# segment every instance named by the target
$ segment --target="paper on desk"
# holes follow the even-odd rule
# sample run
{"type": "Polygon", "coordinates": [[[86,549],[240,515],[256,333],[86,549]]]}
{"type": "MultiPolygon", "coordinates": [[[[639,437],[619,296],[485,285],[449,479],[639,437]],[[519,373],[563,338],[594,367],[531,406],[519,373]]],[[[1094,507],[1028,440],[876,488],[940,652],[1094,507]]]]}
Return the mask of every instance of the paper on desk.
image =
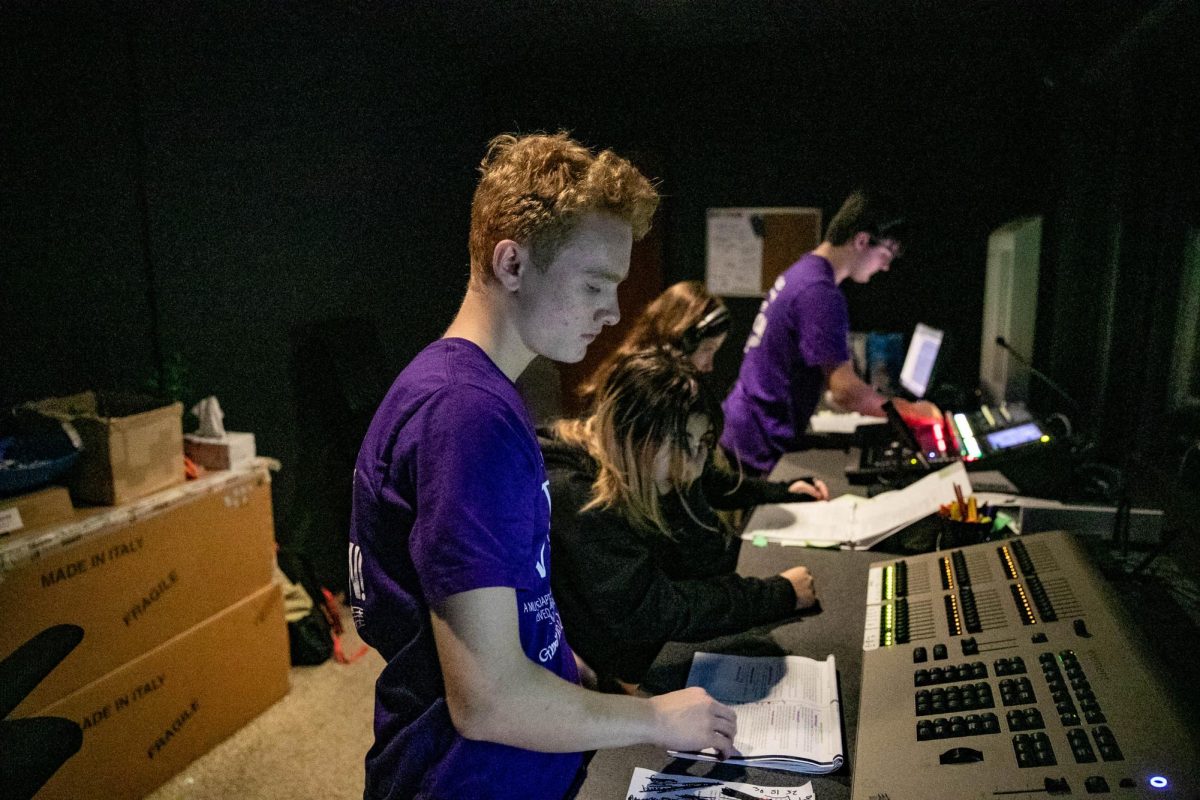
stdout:
{"type": "Polygon", "coordinates": [[[816,796],[810,781],[799,787],[763,786],[732,782],[723,782],[707,778],[659,773],[639,767],[635,769],[627,794],[627,800],[690,800],[697,798],[727,800],[732,796],[778,800],[815,800],[816,796]],[[722,794],[722,790],[727,787],[739,795],[722,794]]]}
{"type": "Polygon", "coordinates": [[[844,494],[832,501],[782,504],[770,508],[760,507],[753,527],[747,527],[742,538],[762,537],[785,544],[804,544],[810,546],[842,546],[865,549],[900,529],[937,511],[940,505],[955,500],[954,484],[958,483],[964,494],[971,494],[970,481],[962,462],[957,462],[923,478],[903,489],[886,492],[869,499],[844,494]]]}
{"type": "Polygon", "coordinates": [[[882,424],[887,422],[886,418],[863,415],[857,412],[841,413],[823,411],[810,416],[809,427],[814,434],[827,434],[832,433],[853,434],[860,425],[882,424]]]}

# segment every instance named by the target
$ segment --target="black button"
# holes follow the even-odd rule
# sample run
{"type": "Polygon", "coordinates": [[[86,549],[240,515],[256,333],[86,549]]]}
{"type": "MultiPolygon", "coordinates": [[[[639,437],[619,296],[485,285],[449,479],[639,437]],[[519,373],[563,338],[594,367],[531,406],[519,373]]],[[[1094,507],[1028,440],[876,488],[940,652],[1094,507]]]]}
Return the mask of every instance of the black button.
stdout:
{"type": "Polygon", "coordinates": [[[1085,779],[1085,788],[1088,793],[1108,793],[1110,789],[1107,782],[1103,776],[1090,776],[1085,779]]]}
{"type": "Polygon", "coordinates": [[[933,648],[933,656],[935,660],[945,660],[948,656],[946,644],[936,644],[933,648]]]}
{"type": "Polygon", "coordinates": [[[1073,621],[1073,627],[1076,634],[1081,637],[1090,638],[1091,634],[1088,630],[1085,621],[1082,619],[1077,619],[1073,621]]]}
{"type": "Polygon", "coordinates": [[[946,751],[940,755],[939,760],[942,765],[971,763],[983,761],[984,755],[981,751],[965,747],[957,747],[946,751]]]}
{"type": "Polygon", "coordinates": [[[1056,779],[1047,777],[1044,780],[1045,791],[1051,795],[1062,794],[1070,794],[1071,790],[1067,780],[1063,778],[1056,779]]]}
{"type": "Polygon", "coordinates": [[[922,663],[926,661],[928,657],[926,648],[923,646],[919,646],[913,649],[913,663],[922,663]]]}

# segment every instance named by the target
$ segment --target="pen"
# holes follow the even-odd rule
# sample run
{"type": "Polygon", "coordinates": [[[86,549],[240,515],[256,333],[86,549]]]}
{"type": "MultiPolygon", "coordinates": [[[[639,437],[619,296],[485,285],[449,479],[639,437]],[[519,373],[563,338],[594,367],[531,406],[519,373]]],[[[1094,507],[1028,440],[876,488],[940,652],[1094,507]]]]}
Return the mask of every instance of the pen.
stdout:
{"type": "Polygon", "coordinates": [[[761,798],[738,791],[729,787],[723,787],[721,792],[722,796],[733,798],[736,800],[763,800],[761,798]]]}

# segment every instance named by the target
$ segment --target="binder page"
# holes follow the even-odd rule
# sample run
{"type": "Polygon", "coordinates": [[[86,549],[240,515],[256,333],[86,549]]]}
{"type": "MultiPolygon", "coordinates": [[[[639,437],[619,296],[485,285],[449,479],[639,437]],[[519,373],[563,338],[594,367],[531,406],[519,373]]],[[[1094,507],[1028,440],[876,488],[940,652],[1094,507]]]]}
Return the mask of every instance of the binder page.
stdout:
{"type": "Polygon", "coordinates": [[[759,657],[696,653],[688,680],[688,686],[702,686],[716,699],[735,707],[739,724],[734,746],[743,759],[765,756],[800,759],[818,765],[840,764],[841,720],[836,681],[836,660],[831,654],[821,661],[799,656],[759,657]]]}
{"type": "Polygon", "coordinates": [[[937,512],[939,505],[955,500],[954,484],[958,484],[966,494],[971,492],[969,476],[960,461],[916,481],[903,489],[885,492],[869,499],[845,494],[829,502],[788,503],[762,507],[755,512],[756,519],[767,521],[747,530],[741,535],[745,539],[764,538],[785,543],[836,544],[855,546],[868,546],[905,526],[937,512]]]}

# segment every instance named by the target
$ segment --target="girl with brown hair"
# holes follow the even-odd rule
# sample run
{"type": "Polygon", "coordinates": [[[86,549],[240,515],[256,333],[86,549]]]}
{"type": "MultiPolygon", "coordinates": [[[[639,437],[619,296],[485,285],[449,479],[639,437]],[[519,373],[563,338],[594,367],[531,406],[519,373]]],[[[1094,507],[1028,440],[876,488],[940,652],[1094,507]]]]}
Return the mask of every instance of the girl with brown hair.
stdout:
{"type": "Polygon", "coordinates": [[[702,373],[712,372],[714,356],[726,340],[730,322],[728,309],[720,298],[710,294],[701,281],[681,281],[669,287],[643,309],[619,345],[604,359],[591,377],[576,390],[586,406],[590,405],[609,372],[630,354],[650,347],[669,346],[678,350],[702,373]]]}

